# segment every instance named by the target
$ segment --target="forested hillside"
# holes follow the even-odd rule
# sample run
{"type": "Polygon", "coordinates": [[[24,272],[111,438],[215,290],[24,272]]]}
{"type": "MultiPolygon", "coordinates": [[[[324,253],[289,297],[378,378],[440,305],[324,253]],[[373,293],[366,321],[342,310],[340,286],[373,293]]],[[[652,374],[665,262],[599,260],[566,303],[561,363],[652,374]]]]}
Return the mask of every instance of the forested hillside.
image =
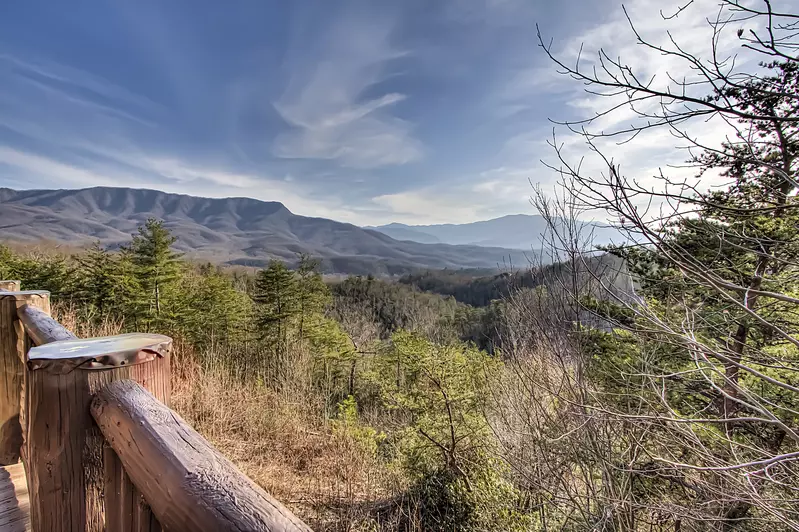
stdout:
{"type": "Polygon", "coordinates": [[[295,271],[275,260],[257,273],[186,262],[173,248],[175,239],[159,220],[148,220],[121,250],[111,252],[99,244],[70,256],[51,251],[19,252],[0,246],[0,277],[21,279],[23,287],[50,290],[59,318],[82,335],[129,331],[167,332],[179,342],[174,364],[179,411],[240,464],[249,474],[286,500],[301,500],[296,510],[319,528],[357,526],[443,528],[468,524],[476,530],[522,530],[530,518],[523,510],[523,496],[497,459],[496,442],[481,411],[487,384],[502,368],[496,353],[499,311],[472,308],[448,297],[422,292],[415,288],[370,277],[351,277],[331,285],[323,283],[318,260],[300,255],[295,271]],[[243,411],[226,409],[231,394],[239,394],[243,411]],[[313,433],[294,442],[286,430],[313,433]],[[270,461],[271,473],[261,470],[264,459],[270,461]]]}
{"type": "MultiPolygon", "coordinates": [[[[459,301],[475,307],[484,307],[499,299],[506,299],[519,290],[533,288],[547,284],[551,279],[559,276],[565,265],[557,263],[534,268],[529,267],[497,273],[475,270],[432,270],[410,273],[399,278],[399,282],[423,290],[453,297],[459,301]]],[[[581,278],[575,281],[585,284],[590,276],[603,279],[609,292],[626,300],[635,295],[634,283],[624,262],[612,253],[598,253],[586,253],[581,259],[581,278]]],[[[597,297],[611,297],[603,291],[597,297]]]]}
{"type": "Polygon", "coordinates": [[[2,239],[32,243],[43,241],[83,245],[99,240],[104,246],[117,247],[125,242],[136,227],[150,218],[162,220],[176,238],[175,247],[195,259],[250,266],[263,266],[273,259],[294,264],[298,254],[307,253],[320,259],[322,270],[328,273],[391,275],[402,274],[421,268],[494,268],[506,262],[520,263],[525,253],[498,247],[458,246],[443,244],[424,244],[395,240],[379,232],[331,220],[294,214],[279,202],[266,202],[248,198],[206,198],[142,189],[95,187],[81,190],[23,190],[0,189],[0,224],[3,228],[2,239]]]}

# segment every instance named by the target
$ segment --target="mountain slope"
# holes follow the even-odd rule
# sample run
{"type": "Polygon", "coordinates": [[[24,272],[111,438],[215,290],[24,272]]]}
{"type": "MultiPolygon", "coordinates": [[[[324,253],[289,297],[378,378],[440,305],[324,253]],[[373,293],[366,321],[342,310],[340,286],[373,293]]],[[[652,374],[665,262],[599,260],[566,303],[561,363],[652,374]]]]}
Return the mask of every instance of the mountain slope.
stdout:
{"type": "MultiPolygon", "coordinates": [[[[528,250],[541,248],[541,236],[547,229],[546,221],[542,216],[517,214],[489,220],[463,224],[418,225],[414,226],[399,223],[367,228],[379,231],[395,239],[426,243],[437,242],[458,245],[496,246],[528,250]]],[[[596,224],[586,224],[586,232],[592,230],[596,243],[608,243],[618,236],[617,232],[610,228],[596,224]]]]}
{"type": "Polygon", "coordinates": [[[440,239],[429,232],[424,231],[427,226],[411,226],[399,223],[393,223],[386,225],[373,227],[368,225],[365,229],[375,230],[387,235],[397,240],[405,240],[423,243],[441,243],[440,239]]]}
{"type": "Polygon", "coordinates": [[[420,268],[495,267],[504,260],[523,261],[522,254],[505,249],[439,244],[432,245],[396,240],[380,232],[330,220],[295,215],[279,202],[267,202],[246,198],[211,199],[139,189],[99,187],[79,190],[40,190],[18,191],[0,188],[0,224],[2,239],[37,240],[46,239],[75,244],[97,240],[112,246],[128,242],[138,226],[151,217],[162,219],[178,239],[176,247],[191,257],[234,264],[261,265],[273,258],[291,262],[302,252],[322,259],[325,271],[345,273],[404,273],[420,268]]]}

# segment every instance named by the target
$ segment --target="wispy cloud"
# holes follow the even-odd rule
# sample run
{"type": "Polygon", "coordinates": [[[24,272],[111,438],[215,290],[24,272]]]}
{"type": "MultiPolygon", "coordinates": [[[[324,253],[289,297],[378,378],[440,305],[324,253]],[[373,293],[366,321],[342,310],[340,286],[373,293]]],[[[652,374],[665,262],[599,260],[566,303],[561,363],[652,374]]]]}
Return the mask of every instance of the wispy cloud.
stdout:
{"type": "Polygon", "coordinates": [[[421,143],[414,137],[412,124],[391,114],[392,108],[407,98],[405,94],[389,92],[379,95],[379,84],[393,74],[391,68],[394,61],[406,55],[405,51],[395,48],[391,41],[393,21],[389,15],[375,13],[365,17],[349,13],[335,21],[315,42],[302,44],[306,49],[293,51],[288,59],[287,88],[283,96],[274,103],[275,109],[292,129],[277,136],[273,150],[277,157],[336,160],[341,166],[364,169],[403,164],[421,159],[423,151],[421,143]]]}
{"type": "Polygon", "coordinates": [[[524,171],[518,169],[501,167],[481,173],[475,178],[465,179],[460,185],[456,182],[441,183],[417,189],[382,195],[372,198],[372,203],[383,209],[390,210],[395,221],[413,224],[425,224],[478,221],[501,216],[510,213],[534,214],[534,210],[529,200],[531,192],[530,184],[524,171]]]}
{"type": "Polygon", "coordinates": [[[100,153],[110,150],[131,152],[133,139],[136,135],[152,138],[158,131],[166,115],[164,109],[152,101],[89,72],[56,62],[4,54],[0,58],[0,142],[9,142],[9,132],[18,141],[37,144],[40,150],[81,150],[100,153]]]}
{"type": "Polygon", "coordinates": [[[468,221],[479,219],[482,212],[482,205],[478,206],[464,202],[462,197],[454,191],[433,187],[384,195],[373,198],[373,202],[381,209],[392,211],[392,221],[414,224],[443,223],[453,220],[468,221]]]}
{"type": "MultiPolygon", "coordinates": [[[[370,1],[316,2],[301,0],[273,4],[246,3],[232,7],[218,2],[157,3],[132,10],[118,5],[54,7],[52,12],[40,14],[19,2],[0,21],[0,166],[0,184],[21,187],[117,185],[155,188],[199,195],[239,195],[282,201],[298,213],[372,224],[400,221],[458,222],[530,210],[530,180],[547,184],[557,179],[538,159],[552,160],[549,118],[570,119],[591,116],[605,101],[583,93],[581,84],[556,76],[554,66],[535,48],[534,22],[555,37],[555,50],[573,61],[582,42],[587,52],[603,46],[650,75],[672,66],[636,45],[617,0],[532,3],[527,0],[370,1]],[[58,29],[34,40],[34,19],[58,29]],[[114,46],[97,46],[112,35],[114,46]]],[[[715,9],[715,0],[695,0],[691,14],[663,25],[656,13],[672,9],[656,0],[624,0],[633,19],[643,24],[640,31],[662,42],[665,28],[690,47],[706,44],[702,5],[715,9]]],[[[632,175],[652,175],[659,166],[681,162],[684,154],[673,149],[676,140],[661,131],[619,147],[611,141],[601,146],[632,175]]],[[[587,151],[578,138],[565,134],[561,138],[570,154],[578,158],[587,151]]],[[[621,112],[596,125],[607,129],[633,118],[621,112]]],[[[697,134],[717,135],[719,130],[712,123],[695,125],[697,134]]],[[[586,161],[584,168],[602,172],[601,165],[586,161]]]]}
{"type": "Polygon", "coordinates": [[[99,97],[109,102],[116,102],[134,106],[140,110],[153,109],[159,107],[152,100],[132,92],[101,77],[86,71],[64,64],[37,58],[22,58],[9,53],[0,53],[0,70],[21,80],[77,97],[81,93],[87,96],[81,100],[87,103],[95,103],[89,96],[99,97]]]}
{"type": "Polygon", "coordinates": [[[34,179],[52,182],[56,181],[64,185],[69,185],[81,187],[101,186],[107,183],[108,178],[106,174],[93,172],[84,168],[57,161],[49,158],[4,146],[0,146],[0,164],[22,171],[24,178],[22,182],[34,179]]]}
{"type": "Polygon", "coordinates": [[[137,188],[154,188],[168,192],[185,193],[210,197],[246,196],[267,201],[280,201],[294,212],[308,215],[326,217],[365,225],[371,220],[360,216],[356,210],[329,197],[322,201],[313,199],[309,191],[293,182],[290,177],[280,178],[232,172],[217,168],[195,167],[182,161],[157,159],[140,159],[135,168],[127,171],[116,165],[88,164],[75,165],[68,162],[6,147],[0,146],[0,166],[13,169],[22,181],[36,181],[50,187],[77,188],[100,186],[121,186],[137,188]]]}
{"type": "MultiPolygon", "coordinates": [[[[497,108],[517,116],[520,111],[540,107],[540,101],[553,99],[564,103],[547,110],[547,117],[559,121],[595,118],[589,129],[593,132],[607,132],[626,128],[640,120],[640,115],[626,105],[607,115],[597,116],[625,99],[624,94],[609,97],[585,92],[583,83],[557,73],[557,66],[550,62],[531,61],[528,67],[517,70],[492,96],[497,108]]],[[[654,87],[664,87],[676,79],[691,81],[695,74],[683,61],[639,44],[620,4],[608,12],[604,21],[582,32],[562,38],[554,29],[543,28],[545,40],[554,35],[553,53],[566,64],[574,65],[579,55],[581,71],[590,72],[595,68],[601,73],[597,52],[602,48],[612,57],[631,67],[640,80],[650,80],[654,87]]],[[[695,0],[679,17],[660,16],[675,14],[686,2],[653,0],[632,0],[625,3],[627,13],[641,36],[649,42],[672,48],[671,38],[685,51],[707,59],[711,48],[712,30],[706,22],[718,13],[719,5],[715,0],[695,0]]],[[[628,142],[626,137],[595,138],[595,147],[621,167],[622,172],[644,185],[659,186],[657,176],[662,170],[673,177],[691,179],[696,171],[683,165],[689,154],[684,148],[686,141],[676,137],[665,127],[644,132],[628,142]]],[[[559,166],[554,150],[546,141],[552,141],[553,125],[545,123],[540,115],[528,118],[527,125],[506,140],[500,155],[503,179],[513,180],[523,173],[546,186],[555,185],[558,174],[547,168],[539,160],[559,166]]],[[[608,171],[605,161],[591,152],[583,137],[555,125],[556,141],[567,159],[574,164],[580,164],[583,173],[597,175],[608,171]]],[[[729,125],[720,120],[692,122],[686,126],[692,136],[710,145],[717,145],[731,133],[729,125]]],[[[720,55],[742,52],[733,30],[717,43],[720,55]]],[[[742,53],[737,64],[742,65],[748,58],[742,53]]]]}
{"type": "MultiPolygon", "coordinates": [[[[335,193],[321,194],[307,183],[296,182],[290,175],[266,171],[251,164],[244,168],[233,165],[223,151],[199,154],[180,150],[175,145],[180,133],[168,128],[168,113],[153,102],[85,71],[49,61],[4,55],[0,57],[0,116],[0,165],[3,185],[19,188],[77,188],[99,186],[125,186],[216,197],[245,196],[271,201],[281,201],[294,212],[366,224],[371,221],[343,203],[335,193]]],[[[381,102],[388,106],[390,94],[381,102]]]]}

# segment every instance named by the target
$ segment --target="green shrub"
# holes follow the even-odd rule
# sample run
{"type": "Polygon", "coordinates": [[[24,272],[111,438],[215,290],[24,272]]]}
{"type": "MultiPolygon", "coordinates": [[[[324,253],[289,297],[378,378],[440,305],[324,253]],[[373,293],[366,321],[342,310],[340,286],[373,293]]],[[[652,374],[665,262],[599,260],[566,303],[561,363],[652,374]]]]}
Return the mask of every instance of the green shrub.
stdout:
{"type": "Polygon", "coordinates": [[[428,474],[418,480],[409,491],[409,498],[416,506],[418,517],[424,530],[452,531],[511,532],[528,530],[532,524],[532,518],[524,509],[522,494],[504,477],[503,468],[484,467],[477,471],[470,471],[468,477],[447,469],[442,469],[428,474]]]}

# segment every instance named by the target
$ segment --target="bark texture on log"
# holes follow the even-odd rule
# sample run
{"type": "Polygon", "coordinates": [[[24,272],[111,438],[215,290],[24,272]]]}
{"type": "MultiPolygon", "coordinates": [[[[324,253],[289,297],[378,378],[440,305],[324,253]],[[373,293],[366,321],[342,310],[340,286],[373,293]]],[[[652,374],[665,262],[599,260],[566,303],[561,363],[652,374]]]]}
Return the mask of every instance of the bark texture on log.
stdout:
{"type": "Polygon", "coordinates": [[[0,291],[0,465],[10,465],[18,462],[20,458],[20,450],[23,444],[23,436],[20,419],[21,411],[21,394],[23,389],[24,371],[23,360],[29,344],[24,327],[18,317],[18,308],[23,305],[38,309],[42,312],[49,313],[49,291],[0,291]]]}
{"type": "MultiPolygon", "coordinates": [[[[91,398],[108,384],[121,379],[132,379],[151,391],[161,401],[168,404],[170,387],[169,356],[169,342],[161,341],[160,355],[149,361],[134,365],[91,370],[78,367],[67,373],[48,371],[46,366],[26,371],[26,440],[24,449],[31,503],[31,521],[35,530],[60,531],[105,531],[106,515],[113,517],[125,510],[118,505],[127,504],[133,496],[127,497],[133,488],[125,477],[112,475],[118,464],[106,459],[108,455],[104,438],[93,421],[90,410],[91,398]],[[108,478],[119,479],[109,486],[104,482],[108,478]]],[[[50,349],[62,345],[68,351],[71,341],[48,344],[50,349]]],[[[128,522],[126,531],[137,530],[128,522]]],[[[142,516],[146,511],[143,507],[136,515],[142,516]]],[[[148,526],[140,530],[150,530],[149,517],[148,526]]],[[[148,349],[153,343],[146,342],[148,349]]]]}
{"type": "Polygon", "coordinates": [[[98,393],[92,404],[92,413],[106,439],[117,454],[130,478],[151,505],[153,513],[166,531],[276,531],[307,532],[311,529],[242,473],[181,418],[142,387],[131,381],[119,381],[110,384],[98,393]]]}
{"type": "Polygon", "coordinates": [[[23,304],[17,308],[18,317],[25,328],[26,333],[34,345],[39,346],[58,341],[77,339],[75,335],[50,316],[49,309],[45,309],[27,304],[23,304]]]}

